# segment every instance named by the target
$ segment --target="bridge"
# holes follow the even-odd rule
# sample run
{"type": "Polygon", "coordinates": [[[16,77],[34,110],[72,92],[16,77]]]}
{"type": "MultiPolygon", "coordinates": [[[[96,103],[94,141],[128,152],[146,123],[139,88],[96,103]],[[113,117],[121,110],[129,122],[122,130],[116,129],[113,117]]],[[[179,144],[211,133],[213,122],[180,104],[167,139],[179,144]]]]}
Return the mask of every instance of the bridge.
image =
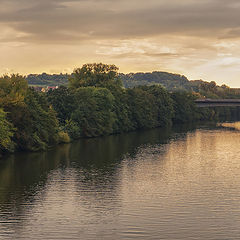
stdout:
{"type": "Polygon", "coordinates": [[[240,99],[198,99],[196,100],[195,101],[196,105],[201,108],[204,107],[240,107],[240,99]]]}

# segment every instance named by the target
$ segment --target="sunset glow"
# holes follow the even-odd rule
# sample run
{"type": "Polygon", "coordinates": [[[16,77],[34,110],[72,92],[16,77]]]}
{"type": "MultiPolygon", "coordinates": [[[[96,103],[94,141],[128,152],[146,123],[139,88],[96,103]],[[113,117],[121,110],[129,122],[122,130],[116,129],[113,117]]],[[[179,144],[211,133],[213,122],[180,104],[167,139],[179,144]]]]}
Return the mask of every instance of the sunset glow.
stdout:
{"type": "Polygon", "coordinates": [[[186,75],[190,80],[201,79],[209,81],[215,81],[219,84],[226,84],[232,87],[240,87],[240,20],[239,15],[240,5],[238,0],[184,0],[180,1],[174,0],[151,0],[147,1],[141,0],[122,1],[108,0],[43,0],[39,1],[29,0],[2,0],[0,12],[0,74],[18,72],[23,74],[49,72],[47,73],[71,72],[74,68],[90,62],[102,62],[119,66],[121,72],[167,71],[186,75]]]}

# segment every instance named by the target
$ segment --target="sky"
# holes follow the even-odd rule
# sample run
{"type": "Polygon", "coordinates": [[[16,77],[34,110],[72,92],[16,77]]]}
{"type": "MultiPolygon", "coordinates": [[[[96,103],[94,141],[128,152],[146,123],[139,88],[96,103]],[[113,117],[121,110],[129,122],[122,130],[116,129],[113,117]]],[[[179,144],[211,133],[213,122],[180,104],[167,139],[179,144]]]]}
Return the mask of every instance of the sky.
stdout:
{"type": "Polygon", "coordinates": [[[201,79],[209,81],[215,81],[219,84],[226,84],[232,87],[240,87],[240,0],[234,0],[91,0],[0,0],[1,4],[0,13],[0,74],[11,73],[27,74],[32,73],[71,73],[75,67],[80,67],[85,63],[101,62],[118,65],[121,73],[135,72],[164,71],[182,74],[192,80],[201,79]]]}

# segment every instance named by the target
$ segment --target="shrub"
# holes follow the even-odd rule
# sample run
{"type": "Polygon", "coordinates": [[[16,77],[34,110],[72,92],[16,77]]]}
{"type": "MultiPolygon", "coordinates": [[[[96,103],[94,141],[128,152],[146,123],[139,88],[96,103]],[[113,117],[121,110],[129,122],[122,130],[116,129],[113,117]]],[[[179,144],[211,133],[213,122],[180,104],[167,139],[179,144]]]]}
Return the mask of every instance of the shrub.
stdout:
{"type": "Polygon", "coordinates": [[[68,133],[67,133],[63,131],[59,132],[58,135],[59,143],[69,143],[71,141],[69,136],[68,133]]]}

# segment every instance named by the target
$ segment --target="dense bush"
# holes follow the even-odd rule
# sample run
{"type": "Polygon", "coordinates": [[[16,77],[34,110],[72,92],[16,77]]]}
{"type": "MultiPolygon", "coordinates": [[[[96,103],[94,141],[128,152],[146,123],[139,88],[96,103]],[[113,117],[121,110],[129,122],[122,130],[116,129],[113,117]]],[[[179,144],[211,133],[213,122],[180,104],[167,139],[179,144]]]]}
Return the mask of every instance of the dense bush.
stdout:
{"type": "MultiPolygon", "coordinates": [[[[18,75],[11,75],[13,76],[0,78],[0,106],[6,113],[6,121],[8,121],[10,125],[9,126],[13,126],[15,130],[13,136],[10,136],[12,141],[17,149],[24,150],[29,150],[33,151],[46,149],[48,146],[53,144],[57,142],[58,134],[57,136],[58,126],[58,122],[56,118],[55,112],[48,103],[45,95],[37,92],[32,89],[28,88],[26,81],[24,78],[18,75]]],[[[7,124],[3,125],[8,126],[7,124]]]]}
{"type": "Polygon", "coordinates": [[[68,134],[69,133],[63,132],[65,131],[60,131],[58,134],[58,142],[61,143],[69,143],[71,140],[68,134]]]}
{"type": "Polygon", "coordinates": [[[112,133],[113,129],[113,124],[115,120],[113,112],[113,108],[114,98],[110,91],[105,88],[86,87],[84,88],[78,88],[75,93],[75,96],[77,100],[77,105],[76,109],[72,113],[71,118],[78,126],[81,130],[81,136],[86,137],[93,137],[105,135],[112,133]]]}
{"type": "Polygon", "coordinates": [[[12,124],[6,119],[6,114],[1,108],[0,110],[0,154],[6,151],[12,151],[14,147],[14,145],[11,139],[12,135],[13,137],[14,131],[16,129],[14,129],[12,124]]]}

